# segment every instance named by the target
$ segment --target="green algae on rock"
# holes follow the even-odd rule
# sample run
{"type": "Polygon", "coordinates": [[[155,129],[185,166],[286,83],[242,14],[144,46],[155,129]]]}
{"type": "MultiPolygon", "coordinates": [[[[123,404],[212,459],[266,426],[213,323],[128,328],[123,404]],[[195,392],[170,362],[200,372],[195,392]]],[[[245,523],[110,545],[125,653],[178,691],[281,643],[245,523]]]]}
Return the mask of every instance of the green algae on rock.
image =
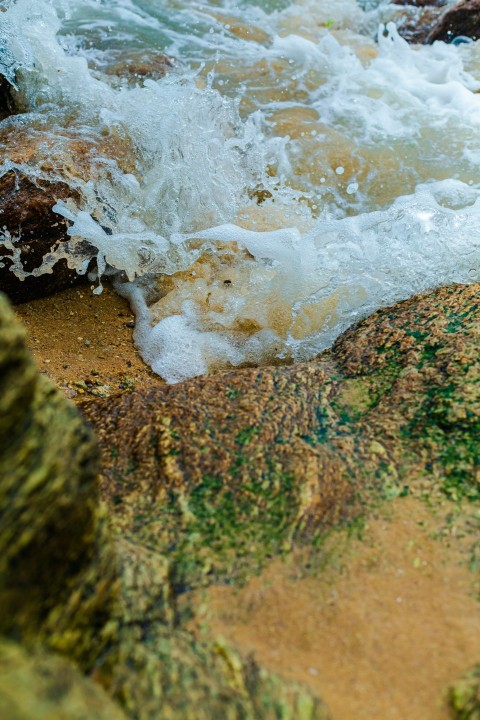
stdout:
{"type": "MultiPolygon", "coordinates": [[[[6,301],[0,295],[0,634],[21,643],[30,652],[41,653],[28,662],[19,646],[1,644],[0,662],[11,662],[11,671],[0,680],[0,703],[9,717],[21,720],[104,718],[102,702],[96,710],[95,698],[102,695],[92,691],[90,716],[87,701],[89,682],[57,656],[41,654],[53,650],[74,662],[124,708],[128,717],[140,720],[208,720],[214,716],[234,720],[325,720],[329,717],[321,701],[294,683],[283,681],[219,642],[201,644],[179,626],[171,580],[171,562],[160,547],[141,545],[133,539],[112,539],[96,485],[97,457],[96,443],[75,409],[48,380],[37,373],[24,343],[25,337],[6,301]],[[24,697],[24,684],[30,688],[24,697]]],[[[109,713],[108,718],[123,717],[120,710],[109,713]]]]}
{"type": "Polygon", "coordinates": [[[115,568],[106,539],[105,517],[99,505],[96,478],[98,468],[96,445],[91,431],[87,429],[78,412],[47,379],[39,375],[24,342],[24,334],[4,299],[0,299],[0,633],[28,643],[39,637],[87,666],[100,651],[105,641],[98,632],[105,624],[115,592],[115,568]]]}
{"type": "Polygon", "coordinates": [[[104,459],[100,493],[111,509],[113,527],[142,544],[160,548],[172,559],[172,570],[177,589],[228,578],[259,568],[269,556],[288,551],[294,544],[312,547],[330,525],[358,515],[372,496],[398,494],[416,480],[424,480],[452,497],[479,498],[479,413],[480,393],[478,355],[480,324],[479,287],[451,286],[380,311],[345,333],[332,348],[311,362],[287,367],[245,369],[89,404],[83,409],[98,431],[104,459]]]}
{"type": "Polygon", "coordinates": [[[463,678],[450,688],[450,703],[454,720],[480,720],[480,664],[478,664],[468,672],[463,678]]]}

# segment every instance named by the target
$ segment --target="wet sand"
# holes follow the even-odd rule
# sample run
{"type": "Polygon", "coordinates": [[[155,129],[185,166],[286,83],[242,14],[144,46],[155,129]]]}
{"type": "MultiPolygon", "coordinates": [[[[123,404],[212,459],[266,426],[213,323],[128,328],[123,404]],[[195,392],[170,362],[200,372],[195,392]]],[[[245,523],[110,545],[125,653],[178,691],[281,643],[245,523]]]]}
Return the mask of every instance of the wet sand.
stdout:
{"type": "Polygon", "coordinates": [[[75,401],[83,401],[87,396],[104,397],[120,392],[163,382],[142,360],[134,346],[132,336],[134,319],[127,301],[116,294],[111,287],[105,285],[101,295],[94,295],[88,285],[69,289],[50,297],[15,306],[15,311],[28,330],[28,342],[41,372],[51,377],[64,393],[75,401]]]}
{"type": "MultiPolygon", "coordinates": [[[[335,720],[448,720],[447,688],[472,665],[480,660],[480,604],[478,600],[478,574],[469,569],[475,535],[447,521],[450,505],[433,511],[421,498],[398,498],[386,506],[381,514],[369,520],[360,538],[350,539],[343,533],[333,532],[324,550],[332,554],[326,569],[301,578],[295,558],[274,562],[243,588],[213,587],[197,596],[194,603],[201,610],[193,626],[200,637],[213,634],[222,637],[247,654],[253,654],[259,663],[286,677],[305,683],[325,700],[335,720]]],[[[477,542],[479,521],[477,517],[476,530],[477,542]]]]}

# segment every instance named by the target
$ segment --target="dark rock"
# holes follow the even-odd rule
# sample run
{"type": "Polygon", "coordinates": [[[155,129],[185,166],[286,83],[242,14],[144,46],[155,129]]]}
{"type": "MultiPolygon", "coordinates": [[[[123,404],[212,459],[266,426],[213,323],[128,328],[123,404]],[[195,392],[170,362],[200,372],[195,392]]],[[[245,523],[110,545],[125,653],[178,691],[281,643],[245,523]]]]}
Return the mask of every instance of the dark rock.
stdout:
{"type": "Polygon", "coordinates": [[[66,259],[61,259],[55,264],[53,272],[37,276],[27,275],[42,265],[44,257],[68,239],[67,232],[69,222],[52,210],[57,200],[70,198],[76,195],[66,183],[35,180],[18,171],[9,171],[0,178],[0,228],[10,234],[14,250],[9,245],[8,238],[0,236],[0,289],[14,302],[24,302],[34,298],[48,295],[79,282],[80,278],[76,271],[68,268],[66,259]],[[22,276],[23,271],[27,274],[26,278],[22,276]]]}
{"type": "MultiPolygon", "coordinates": [[[[12,170],[0,176],[0,231],[5,228],[13,238],[13,249],[10,238],[0,237],[0,290],[6,293],[12,301],[17,303],[48,295],[77,283],[86,281],[84,277],[68,267],[66,258],[59,257],[47,273],[29,275],[22,280],[23,272],[30,273],[37,270],[52,251],[57,251],[68,240],[67,231],[70,223],[51,209],[58,199],[71,199],[81,207],[82,201],[81,187],[83,182],[97,179],[105,165],[99,158],[115,158],[124,172],[132,172],[134,168],[134,153],[130,141],[123,135],[115,131],[103,136],[76,128],[58,129],[53,133],[44,127],[24,127],[13,119],[4,122],[0,128],[0,159],[22,167],[22,170],[12,170]]],[[[84,243],[85,257],[94,256],[96,252],[84,243]]],[[[68,248],[63,256],[70,254],[68,248]]]]}
{"type": "Polygon", "coordinates": [[[12,114],[13,110],[13,101],[11,93],[11,86],[4,76],[0,74],[0,121],[12,114]]]}
{"type": "Polygon", "coordinates": [[[433,27],[428,36],[427,41],[429,43],[439,40],[449,43],[453,42],[455,38],[462,37],[471,38],[475,41],[480,35],[480,0],[463,0],[452,7],[448,8],[433,27]]]}

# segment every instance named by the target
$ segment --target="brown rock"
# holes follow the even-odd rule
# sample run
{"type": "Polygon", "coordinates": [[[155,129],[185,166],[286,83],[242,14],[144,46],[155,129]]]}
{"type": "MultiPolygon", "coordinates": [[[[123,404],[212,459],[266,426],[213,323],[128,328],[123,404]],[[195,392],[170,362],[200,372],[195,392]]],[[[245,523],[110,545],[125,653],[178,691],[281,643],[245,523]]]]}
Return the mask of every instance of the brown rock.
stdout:
{"type": "Polygon", "coordinates": [[[83,182],[99,176],[103,164],[97,158],[115,158],[124,172],[132,172],[134,168],[134,154],[129,140],[115,131],[105,136],[92,134],[87,136],[75,128],[60,130],[53,133],[42,127],[24,127],[16,124],[14,118],[0,127],[0,161],[4,159],[27,169],[7,171],[0,179],[0,228],[8,231],[13,238],[0,237],[0,288],[13,302],[17,303],[48,295],[85,279],[68,267],[66,259],[60,259],[54,264],[51,273],[24,277],[22,272],[31,273],[41,266],[45,256],[69,239],[67,232],[70,223],[52,210],[57,200],[70,198],[80,205],[82,197],[79,188],[83,182]]]}
{"type": "Polygon", "coordinates": [[[188,381],[176,386],[162,386],[93,403],[83,409],[96,428],[104,454],[101,492],[122,535],[133,535],[148,547],[154,544],[172,553],[179,586],[219,579],[241,571],[243,563],[256,563],[294,543],[311,544],[328,526],[356,515],[373,491],[401,492],[402,477],[411,483],[428,471],[431,484],[452,496],[476,497],[480,490],[477,479],[479,390],[478,379],[478,334],[480,311],[477,287],[456,286],[382,310],[344,334],[331,349],[313,361],[288,367],[246,369],[188,381]]]}
{"type": "Polygon", "coordinates": [[[441,40],[448,43],[452,42],[456,38],[461,36],[471,38],[475,41],[480,35],[480,0],[463,0],[450,8],[441,16],[428,35],[427,42],[432,43],[437,40],[441,40]]]}
{"type": "Polygon", "coordinates": [[[158,80],[174,67],[175,60],[162,53],[145,50],[146,51],[131,52],[126,57],[123,53],[118,56],[114,62],[106,66],[103,71],[108,75],[126,79],[129,84],[135,84],[146,79],[158,80]]]}
{"type": "Polygon", "coordinates": [[[199,643],[187,629],[181,627],[171,583],[171,563],[158,546],[146,547],[140,542],[110,532],[108,515],[99,501],[96,479],[97,457],[95,441],[74,407],[36,370],[25,344],[25,334],[0,294],[0,719],[7,720],[87,720],[125,717],[112,702],[119,702],[130,720],[154,720],[180,718],[184,720],[280,720],[330,720],[323,703],[304,688],[274,675],[218,640],[199,643]],[[93,682],[104,687],[111,700],[93,682]]]}
{"type": "MultiPolygon", "coordinates": [[[[27,274],[41,266],[44,256],[56,248],[67,239],[66,233],[69,223],[62,217],[54,213],[52,209],[57,200],[72,197],[72,189],[64,182],[49,183],[33,180],[21,172],[9,171],[0,178],[0,223],[2,228],[10,233],[13,246],[19,253],[18,259],[27,274]]],[[[65,259],[60,260],[54,267],[54,272],[36,277],[32,276],[23,277],[15,259],[15,250],[7,246],[5,238],[0,237],[0,289],[14,302],[23,302],[33,298],[47,295],[78,282],[80,278],[74,270],[70,270],[65,259]]]]}

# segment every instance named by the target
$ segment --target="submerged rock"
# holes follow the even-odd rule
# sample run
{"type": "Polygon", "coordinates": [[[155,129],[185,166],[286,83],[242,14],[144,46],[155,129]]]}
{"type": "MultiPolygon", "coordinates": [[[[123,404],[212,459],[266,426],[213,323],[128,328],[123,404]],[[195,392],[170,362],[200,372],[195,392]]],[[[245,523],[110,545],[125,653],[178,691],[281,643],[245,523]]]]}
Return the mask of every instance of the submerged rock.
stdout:
{"type": "Polygon", "coordinates": [[[428,35],[427,42],[432,43],[437,40],[441,40],[448,43],[452,42],[459,38],[469,38],[476,40],[480,35],[480,0],[462,0],[460,2],[446,10],[433,27],[428,35]]]}
{"type": "MultiPolygon", "coordinates": [[[[25,345],[25,336],[4,299],[0,295],[0,635],[22,643],[29,651],[41,645],[72,660],[124,708],[127,717],[143,720],[178,718],[185,720],[210,720],[215,717],[236,720],[284,719],[289,720],[328,720],[322,703],[293,683],[281,680],[221,643],[200,644],[179,625],[171,579],[171,561],[154,545],[147,548],[134,537],[120,539],[109,530],[105,512],[99,502],[96,482],[97,454],[94,439],[73,406],[35,368],[25,345]]],[[[101,693],[93,691],[88,705],[89,683],[52,654],[28,660],[18,646],[1,644],[0,663],[8,661],[11,671],[0,680],[0,708],[6,708],[7,717],[35,720],[53,716],[53,710],[70,720],[87,717],[121,717],[120,711],[108,715],[108,703],[101,701],[101,693]]]]}
{"type": "Polygon", "coordinates": [[[410,2],[400,2],[394,3],[403,6],[402,12],[395,15],[394,20],[397,26],[397,29],[401,37],[411,44],[426,44],[430,34],[444,11],[443,8],[444,2],[410,2]]]}
{"type": "Polygon", "coordinates": [[[160,79],[175,66],[175,60],[160,52],[153,52],[149,50],[124,53],[119,53],[117,57],[103,68],[103,72],[110,76],[116,76],[120,79],[126,80],[129,85],[141,84],[146,79],[156,80],[160,79]]]}

